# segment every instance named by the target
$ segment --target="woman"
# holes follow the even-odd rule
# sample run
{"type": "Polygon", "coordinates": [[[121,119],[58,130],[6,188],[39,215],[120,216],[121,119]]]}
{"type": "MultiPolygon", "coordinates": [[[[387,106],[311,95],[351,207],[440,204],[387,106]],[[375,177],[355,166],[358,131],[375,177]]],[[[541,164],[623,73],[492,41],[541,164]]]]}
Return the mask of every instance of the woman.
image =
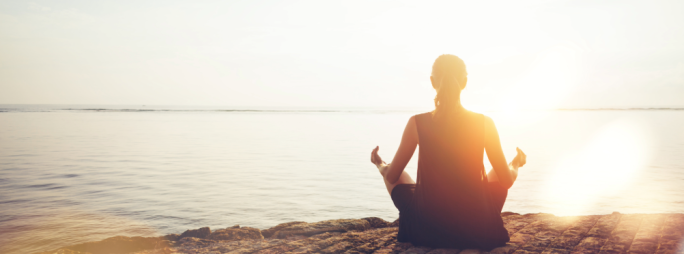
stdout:
{"type": "Polygon", "coordinates": [[[388,191],[400,215],[398,241],[436,248],[477,248],[488,250],[505,245],[509,238],[500,215],[508,190],[517,178],[518,168],[526,163],[526,155],[518,148],[516,157],[507,165],[502,149],[497,130],[491,118],[464,109],[460,101],[460,94],[467,84],[467,74],[464,62],[455,55],[441,55],[434,62],[430,79],[437,94],[434,100],[435,110],[431,112],[412,116],[409,120],[404,132],[398,151],[390,164],[386,164],[378,154],[379,146],[372,151],[371,160],[378,168],[383,177],[388,191]],[[420,144],[417,178],[417,183],[403,170],[420,144]],[[483,157],[485,150],[493,168],[487,175],[484,170],[483,157]]]}

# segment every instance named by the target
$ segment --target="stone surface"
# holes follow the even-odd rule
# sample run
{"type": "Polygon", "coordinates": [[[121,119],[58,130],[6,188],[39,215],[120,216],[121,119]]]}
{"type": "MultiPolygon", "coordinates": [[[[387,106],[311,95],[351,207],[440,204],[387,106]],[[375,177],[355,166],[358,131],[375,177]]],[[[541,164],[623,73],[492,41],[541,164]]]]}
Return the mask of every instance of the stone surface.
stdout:
{"type": "Polygon", "coordinates": [[[213,231],[205,238],[213,240],[237,240],[258,239],[262,239],[264,238],[259,229],[247,227],[234,227],[213,231]]]}
{"type": "Polygon", "coordinates": [[[286,228],[290,227],[297,224],[307,223],[306,222],[300,221],[295,221],[293,222],[289,222],[280,224],[274,227],[264,230],[262,230],[262,235],[265,237],[270,238],[274,233],[286,228]]]}
{"type": "Polygon", "coordinates": [[[273,228],[264,231],[269,231],[268,236],[270,238],[276,238],[283,239],[295,236],[309,236],[329,232],[345,232],[354,230],[359,231],[370,229],[371,225],[367,219],[340,219],[336,220],[330,220],[313,223],[284,223],[288,225],[281,224],[273,228]]]}
{"type": "Polygon", "coordinates": [[[169,241],[176,241],[180,239],[180,235],[176,234],[168,234],[170,235],[163,236],[163,238],[169,241]]]}
{"type": "Polygon", "coordinates": [[[383,228],[392,226],[392,223],[390,223],[380,218],[376,217],[368,217],[362,219],[365,220],[369,222],[370,227],[375,228],[383,228]]]}
{"type": "Polygon", "coordinates": [[[71,254],[128,253],[147,254],[196,253],[249,253],[264,254],[287,253],[368,253],[391,254],[467,254],[471,253],[520,254],[533,253],[556,254],[604,253],[684,253],[684,214],[636,214],[624,215],[617,213],[606,215],[576,216],[559,217],[548,214],[529,214],[523,215],[508,212],[501,214],[512,240],[506,245],[487,252],[474,249],[459,250],[455,249],[435,249],[396,242],[397,221],[390,223],[379,218],[372,217],[360,219],[331,220],[312,223],[300,222],[284,223],[268,229],[261,230],[254,228],[235,226],[213,232],[208,228],[187,231],[181,235],[168,235],[161,237],[114,237],[100,241],[71,246],[45,253],[71,254]]]}
{"type": "Polygon", "coordinates": [[[193,230],[187,230],[180,235],[179,238],[181,239],[185,237],[189,237],[204,238],[211,234],[211,231],[209,227],[204,227],[202,228],[201,228],[193,230]]]}

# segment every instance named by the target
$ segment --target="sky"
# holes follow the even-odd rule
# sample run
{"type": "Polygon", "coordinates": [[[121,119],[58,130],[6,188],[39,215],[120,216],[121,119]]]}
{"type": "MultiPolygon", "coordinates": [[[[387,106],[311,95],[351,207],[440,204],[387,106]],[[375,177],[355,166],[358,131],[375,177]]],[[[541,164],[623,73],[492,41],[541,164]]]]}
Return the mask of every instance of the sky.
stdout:
{"type": "Polygon", "coordinates": [[[0,2],[0,104],[91,104],[303,107],[432,107],[435,93],[429,82],[431,66],[436,56],[447,53],[459,56],[466,62],[469,80],[462,99],[465,107],[475,109],[504,109],[648,107],[684,107],[684,1],[322,1],[4,1],[0,2]]]}

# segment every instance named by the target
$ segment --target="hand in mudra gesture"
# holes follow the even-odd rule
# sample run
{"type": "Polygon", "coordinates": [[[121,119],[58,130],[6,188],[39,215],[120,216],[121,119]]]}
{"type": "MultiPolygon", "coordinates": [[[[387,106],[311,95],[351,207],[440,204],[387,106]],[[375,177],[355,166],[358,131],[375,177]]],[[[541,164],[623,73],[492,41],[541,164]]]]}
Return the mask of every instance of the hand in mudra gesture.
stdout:
{"type": "Polygon", "coordinates": [[[379,167],[385,163],[378,154],[379,146],[375,146],[377,147],[373,149],[371,155],[371,162],[374,164],[379,167]]]}
{"type": "Polygon", "coordinates": [[[526,155],[520,148],[516,148],[517,154],[515,158],[511,161],[511,165],[518,166],[516,167],[521,167],[526,164],[526,155]]]}

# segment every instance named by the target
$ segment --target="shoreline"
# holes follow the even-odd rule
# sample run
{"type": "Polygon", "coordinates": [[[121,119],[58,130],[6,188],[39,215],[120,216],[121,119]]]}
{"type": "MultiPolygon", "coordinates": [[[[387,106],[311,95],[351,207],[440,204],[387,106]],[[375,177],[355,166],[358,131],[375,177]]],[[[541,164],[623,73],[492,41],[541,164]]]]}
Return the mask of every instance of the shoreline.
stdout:
{"type": "MultiPolygon", "coordinates": [[[[100,241],[79,244],[39,253],[80,254],[90,253],[94,254],[133,253],[143,254],[162,253],[362,253],[403,253],[426,254],[459,253],[485,253],[479,250],[434,249],[396,242],[398,221],[388,222],[376,217],[358,219],[339,219],[310,223],[297,221],[284,223],[264,230],[236,225],[231,227],[214,230],[207,227],[185,231],[181,234],[171,234],[159,237],[130,237],[116,236],[100,241]]],[[[679,253],[684,251],[684,214],[679,213],[659,214],[621,214],[617,212],[605,215],[569,216],[560,217],[543,213],[522,215],[510,212],[503,212],[502,217],[511,239],[505,246],[494,249],[488,253],[663,253],[679,253]]]]}

